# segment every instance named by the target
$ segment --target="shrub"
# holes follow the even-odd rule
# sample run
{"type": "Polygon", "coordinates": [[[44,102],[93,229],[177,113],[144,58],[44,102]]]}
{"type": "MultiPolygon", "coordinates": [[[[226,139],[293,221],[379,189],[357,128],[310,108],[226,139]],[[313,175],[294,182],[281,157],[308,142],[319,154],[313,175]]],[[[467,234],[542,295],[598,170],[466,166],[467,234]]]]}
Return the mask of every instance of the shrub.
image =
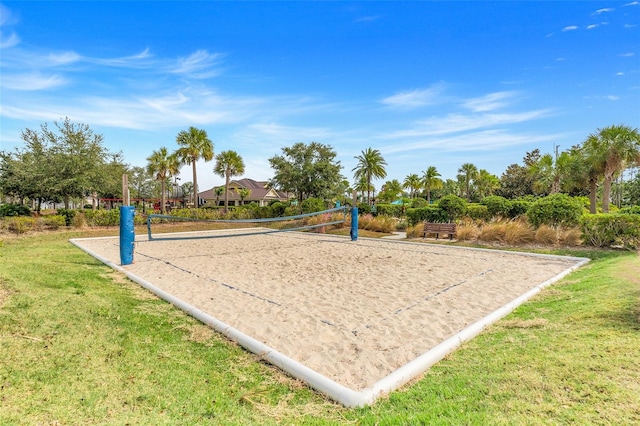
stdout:
{"type": "Polygon", "coordinates": [[[59,215],[50,215],[41,217],[42,227],[45,229],[56,230],[61,227],[66,226],[66,217],[59,215]]]}
{"type": "Polygon", "coordinates": [[[382,215],[399,218],[404,215],[404,210],[406,209],[407,205],[383,204],[379,204],[376,206],[377,210],[377,215],[382,215]]]}
{"type": "Polygon", "coordinates": [[[451,194],[441,198],[438,202],[438,207],[444,211],[447,215],[446,222],[453,222],[461,217],[464,213],[466,209],[467,201],[455,195],[451,194]]]}
{"type": "Polygon", "coordinates": [[[517,221],[511,221],[506,223],[504,229],[504,235],[502,241],[510,245],[514,245],[525,244],[530,242],[534,240],[535,236],[534,232],[528,224],[517,221]]]}
{"type": "Polygon", "coordinates": [[[490,218],[495,217],[501,217],[506,218],[511,217],[512,202],[507,199],[503,197],[499,196],[487,196],[482,199],[480,204],[486,206],[490,218]]]}
{"type": "Polygon", "coordinates": [[[391,218],[387,216],[381,216],[375,217],[371,214],[367,214],[359,217],[358,222],[358,228],[374,232],[378,232],[391,233],[395,231],[396,223],[395,219],[391,218]]]}
{"type": "Polygon", "coordinates": [[[6,225],[8,230],[17,234],[22,234],[34,228],[36,224],[36,219],[31,217],[17,216],[11,218],[7,220],[7,224],[6,225]]]}
{"type": "Polygon", "coordinates": [[[502,222],[495,222],[491,223],[487,223],[483,226],[479,230],[477,238],[481,241],[493,242],[498,241],[503,241],[506,231],[506,224],[502,222]]]}
{"type": "Polygon", "coordinates": [[[434,206],[428,206],[423,208],[415,209],[408,209],[406,213],[408,224],[411,226],[425,221],[430,222],[448,222],[446,212],[438,207],[434,206]]]}
{"type": "Polygon", "coordinates": [[[535,235],[535,242],[542,244],[556,244],[558,241],[559,234],[557,229],[543,224],[536,230],[535,235]]]}
{"type": "Polygon", "coordinates": [[[511,200],[508,215],[509,218],[516,218],[520,216],[525,215],[533,203],[534,202],[529,200],[523,199],[517,199],[515,200],[511,200]]]}
{"type": "Polygon", "coordinates": [[[619,212],[621,214],[635,214],[640,215],[640,205],[636,205],[636,206],[625,207],[620,209],[619,212]]]}
{"type": "Polygon", "coordinates": [[[474,220],[488,220],[492,217],[489,212],[487,206],[474,203],[472,203],[467,205],[465,213],[468,217],[474,220]]]}
{"type": "Polygon", "coordinates": [[[430,204],[424,198],[418,197],[416,198],[414,198],[411,203],[410,208],[420,208],[428,206],[430,204]]]}
{"type": "Polygon", "coordinates": [[[278,201],[275,202],[271,204],[270,203],[269,210],[270,210],[269,217],[282,217],[285,213],[287,206],[286,204],[278,201]]]}
{"type": "Polygon", "coordinates": [[[456,227],[456,239],[460,241],[470,241],[475,240],[478,236],[478,227],[473,224],[461,224],[456,227]]]}
{"type": "Polygon", "coordinates": [[[326,210],[326,204],[322,199],[318,198],[311,197],[306,199],[302,202],[300,206],[302,213],[311,213],[326,210]]]}
{"type": "Polygon", "coordinates": [[[422,224],[417,224],[419,225],[408,226],[406,230],[406,234],[407,238],[417,238],[422,237],[423,232],[423,228],[422,224]]]}
{"type": "Polygon", "coordinates": [[[540,199],[534,202],[528,210],[527,214],[529,222],[536,228],[543,224],[551,226],[556,226],[565,225],[569,226],[576,225],[580,222],[580,218],[582,214],[583,208],[579,200],[576,200],[564,194],[556,193],[540,199]]]}
{"type": "Polygon", "coordinates": [[[582,235],[581,231],[577,228],[568,228],[566,229],[561,229],[558,234],[558,242],[563,245],[570,246],[578,246],[582,244],[582,235]]]}
{"type": "Polygon", "coordinates": [[[370,214],[372,213],[372,206],[366,203],[358,203],[357,205],[359,215],[370,214]]]}
{"type": "Polygon", "coordinates": [[[587,215],[583,216],[581,223],[581,228],[583,237],[585,244],[597,247],[601,247],[620,246],[626,249],[637,249],[640,245],[640,216],[636,215],[624,214],[617,213],[615,214],[603,214],[587,215]]]}
{"type": "Polygon", "coordinates": [[[72,209],[66,209],[62,208],[57,210],[57,214],[64,217],[65,219],[65,224],[66,226],[70,226],[75,215],[76,215],[76,211],[72,209]]]}
{"type": "Polygon", "coordinates": [[[8,217],[27,216],[31,216],[31,211],[27,206],[14,204],[0,204],[0,217],[8,217]]]}

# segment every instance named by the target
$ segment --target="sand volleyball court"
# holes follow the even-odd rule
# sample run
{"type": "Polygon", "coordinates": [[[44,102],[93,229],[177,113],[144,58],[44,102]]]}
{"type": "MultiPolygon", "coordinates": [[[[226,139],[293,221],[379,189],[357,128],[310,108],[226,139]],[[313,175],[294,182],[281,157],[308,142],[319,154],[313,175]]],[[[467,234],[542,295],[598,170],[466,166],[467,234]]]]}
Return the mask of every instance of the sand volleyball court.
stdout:
{"type": "Polygon", "coordinates": [[[539,255],[375,239],[352,241],[348,238],[321,234],[288,232],[202,239],[180,239],[184,236],[221,235],[222,230],[202,233],[170,234],[172,239],[148,241],[145,236],[136,236],[134,264],[120,267],[119,237],[71,240],[74,244],[152,290],[191,313],[203,313],[199,318],[264,358],[347,406],[363,405],[407,382],[468,339],[546,286],[587,261],[581,258],[539,255]]]}

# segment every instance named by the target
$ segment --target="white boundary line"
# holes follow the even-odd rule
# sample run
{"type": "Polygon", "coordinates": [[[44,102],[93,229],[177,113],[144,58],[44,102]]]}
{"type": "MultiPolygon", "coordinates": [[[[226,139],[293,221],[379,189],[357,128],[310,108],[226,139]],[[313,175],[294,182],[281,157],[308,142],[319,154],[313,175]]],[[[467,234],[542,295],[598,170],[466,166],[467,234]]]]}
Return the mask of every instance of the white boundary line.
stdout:
{"type": "MultiPolygon", "coordinates": [[[[268,346],[174,296],[79,244],[83,240],[107,239],[116,237],[95,237],[93,238],[79,238],[69,240],[72,244],[114,269],[124,274],[130,279],[217,331],[239,344],[246,349],[285,371],[292,376],[305,382],[311,387],[349,408],[373,404],[379,397],[389,394],[415,378],[466,342],[480,334],[485,328],[501,319],[545,288],[589,262],[588,258],[573,257],[456,246],[436,245],[440,247],[475,250],[560,259],[576,260],[576,264],[537,286],[457,333],[375,383],[372,387],[356,391],[340,384],[324,376],[268,346]]],[[[395,240],[386,240],[385,243],[420,244],[424,243],[403,242],[395,240]]],[[[325,238],[329,235],[319,234],[325,238]]]]}

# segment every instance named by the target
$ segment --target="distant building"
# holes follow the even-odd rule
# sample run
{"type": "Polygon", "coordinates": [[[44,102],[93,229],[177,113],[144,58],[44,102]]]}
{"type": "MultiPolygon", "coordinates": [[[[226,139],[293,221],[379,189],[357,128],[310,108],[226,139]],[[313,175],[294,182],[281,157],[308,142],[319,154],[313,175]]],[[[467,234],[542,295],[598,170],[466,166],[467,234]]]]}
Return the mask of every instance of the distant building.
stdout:
{"type": "MultiPolygon", "coordinates": [[[[228,198],[229,206],[237,206],[255,203],[261,206],[267,206],[273,201],[287,201],[289,198],[287,193],[281,192],[269,187],[267,181],[256,181],[252,179],[245,178],[238,180],[231,180],[229,184],[229,191],[228,198]],[[242,189],[248,190],[244,198],[241,197],[242,189]]],[[[204,202],[204,206],[224,206],[225,196],[224,192],[225,186],[221,185],[202,192],[198,193],[198,197],[204,202]]]]}

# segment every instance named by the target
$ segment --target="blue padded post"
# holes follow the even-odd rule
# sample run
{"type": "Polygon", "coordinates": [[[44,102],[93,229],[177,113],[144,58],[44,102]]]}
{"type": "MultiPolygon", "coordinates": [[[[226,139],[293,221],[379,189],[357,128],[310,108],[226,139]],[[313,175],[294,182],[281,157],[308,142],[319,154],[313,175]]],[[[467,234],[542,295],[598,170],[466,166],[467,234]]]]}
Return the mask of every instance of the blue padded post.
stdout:
{"type": "Polygon", "coordinates": [[[356,207],[352,207],[351,212],[351,228],[350,232],[351,240],[353,241],[357,241],[358,235],[358,208],[356,207]]]}
{"type": "Polygon", "coordinates": [[[120,206],[120,257],[122,265],[128,265],[133,263],[135,236],[134,224],[135,206],[120,206]]]}

